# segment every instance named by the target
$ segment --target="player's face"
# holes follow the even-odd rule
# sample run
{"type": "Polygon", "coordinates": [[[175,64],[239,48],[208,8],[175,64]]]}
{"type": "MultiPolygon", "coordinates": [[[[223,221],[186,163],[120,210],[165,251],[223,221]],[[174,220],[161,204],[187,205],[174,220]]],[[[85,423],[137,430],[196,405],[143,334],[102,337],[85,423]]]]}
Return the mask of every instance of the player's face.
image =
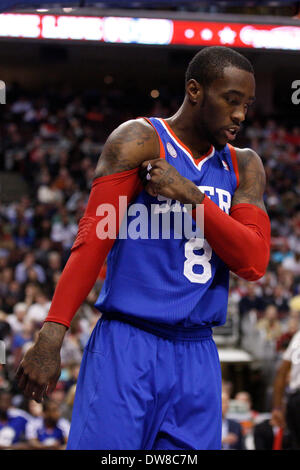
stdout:
{"type": "Polygon", "coordinates": [[[217,148],[222,148],[228,143],[233,142],[240,128],[241,123],[245,120],[248,109],[255,99],[255,80],[253,74],[235,67],[226,67],[224,70],[224,77],[220,79],[216,79],[204,92],[202,103],[199,107],[199,119],[210,142],[217,148]]]}

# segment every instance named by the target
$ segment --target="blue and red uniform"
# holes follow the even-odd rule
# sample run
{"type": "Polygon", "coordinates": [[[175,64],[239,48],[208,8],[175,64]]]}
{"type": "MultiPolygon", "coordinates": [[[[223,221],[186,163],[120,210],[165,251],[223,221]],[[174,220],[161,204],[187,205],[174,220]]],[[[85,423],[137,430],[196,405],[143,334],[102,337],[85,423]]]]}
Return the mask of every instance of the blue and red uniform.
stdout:
{"type": "MultiPolygon", "coordinates": [[[[183,205],[161,196],[153,197],[143,190],[130,205],[117,239],[108,257],[106,278],[95,307],[104,314],[96,326],[85,349],[77,386],[68,449],[221,449],[221,376],[218,355],[212,336],[212,327],[226,323],[229,282],[229,270],[203,237],[184,233],[178,236],[178,213],[184,218],[183,205]],[[151,238],[154,214],[158,223],[155,236],[151,238]],[[164,226],[161,218],[169,213],[170,226],[164,226]]],[[[201,159],[195,160],[189,150],[175,135],[164,119],[150,118],[149,122],[157,132],[160,143],[160,156],[177,169],[182,176],[189,179],[228,215],[232,197],[238,185],[237,161],[234,148],[228,145],[218,152],[213,146],[201,159]]],[[[197,226],[192,219],[193,234],[197,226]]]]}

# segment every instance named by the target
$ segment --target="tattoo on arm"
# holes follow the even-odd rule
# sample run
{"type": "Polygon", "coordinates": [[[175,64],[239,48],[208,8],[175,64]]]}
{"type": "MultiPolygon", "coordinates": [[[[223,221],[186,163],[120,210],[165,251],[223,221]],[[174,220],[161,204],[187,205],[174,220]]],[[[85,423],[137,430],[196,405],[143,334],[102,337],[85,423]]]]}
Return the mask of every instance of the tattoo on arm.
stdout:
{"type": "Polygon", "coordinates": [[[199,188],[187,178],[182,178],[181,182],[183,191],[184,197],[185,198],[180,201],[184,204],[187,204],[192,205],[192,209],[196,208],[197,204],[201,204],[202,203],[205,196],[205,194],[199,190],[199,188]]]}
{"type": "Polygon", "coordinates": [[[240,185],[233,196],[232,206],[242,203],[247,203],[255,205],[265,211],[266,211],[263,200],[263,196],[265,188],[266,180],[265,172],[261,161],[257,154],[250,150],[239,155],[238,160],[240,179],[240,185]]]}
{"type": "Polygon", "coordinates": [[[157,138],[153,129],[149,124],[136,121],[129,121],[118,128],[110,135],[105,145],[97,166],[95,173],[95,178],[119,172],[130,170],[139,166],[141,162],[148,158],[154,158],[156,150],[159,156],[159,146],[157,138]],[[153,151],[153,155],[149,152],[153,151]],[[148,157],[148,152],[151,155],[148,157]]]}

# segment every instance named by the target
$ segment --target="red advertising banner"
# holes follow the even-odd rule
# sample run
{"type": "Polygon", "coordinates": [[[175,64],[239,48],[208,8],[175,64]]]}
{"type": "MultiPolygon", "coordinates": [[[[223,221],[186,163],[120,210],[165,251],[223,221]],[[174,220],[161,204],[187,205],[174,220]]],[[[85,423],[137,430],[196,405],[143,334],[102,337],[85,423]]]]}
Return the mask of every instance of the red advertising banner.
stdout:
{"type": "Polygon", "coordinates": [[[97,41],[109,43],[162,45],[182,45],[191,46],[222,45],[231,47],[276,49],[283,50],[300,50],[300,26],[284,26],[280,25],[214,22],[190,21],[150,18],[116,17],[93,17],[69,15],[33,14],[17,14],[5,13],[0,15],[0,37],[84,41],[97,41]]]}
{"type": "Polygon", "coordinates": [[[265,48],[270,49],[281,49],[300,50],[300,27],[294,26],[287,26],[259,24],[206,22],[174,21],[174,30],[171,44],[200,45],[226,45],[235,47],[265,48]]]}

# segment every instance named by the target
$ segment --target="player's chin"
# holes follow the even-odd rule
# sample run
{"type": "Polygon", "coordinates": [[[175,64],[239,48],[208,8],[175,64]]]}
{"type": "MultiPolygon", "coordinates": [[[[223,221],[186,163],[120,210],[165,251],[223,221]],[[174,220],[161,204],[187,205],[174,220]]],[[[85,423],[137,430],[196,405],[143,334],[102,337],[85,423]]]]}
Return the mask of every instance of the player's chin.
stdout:
{"type": "Polygon", "coordinates": [[[229,136],[223,131],[222,131],[217,134],[216,134],[214,139],[215,141],[215,143],[213,144],[217,151],[225,147],[226,145],[226,144],[230,143],[234,140],[235,136],[229,136]]]}
{"type": "Polygon", "coordinates": [[[218,136],[214,138],[213,142],[211,142],[213,146],[214,146],[216,150],[220,150],[226,146],[226,145],[229,141],[228,139],[221,136],[222,137],[218,136]]]}

